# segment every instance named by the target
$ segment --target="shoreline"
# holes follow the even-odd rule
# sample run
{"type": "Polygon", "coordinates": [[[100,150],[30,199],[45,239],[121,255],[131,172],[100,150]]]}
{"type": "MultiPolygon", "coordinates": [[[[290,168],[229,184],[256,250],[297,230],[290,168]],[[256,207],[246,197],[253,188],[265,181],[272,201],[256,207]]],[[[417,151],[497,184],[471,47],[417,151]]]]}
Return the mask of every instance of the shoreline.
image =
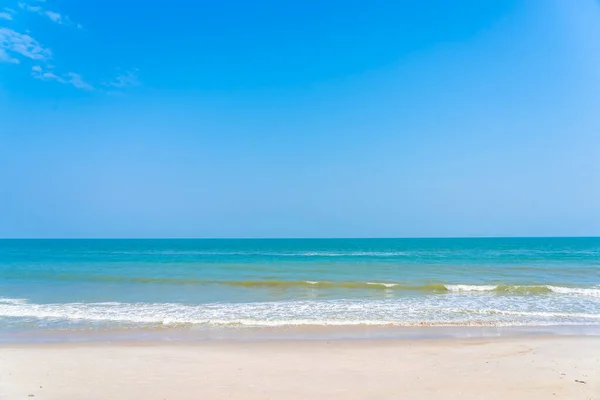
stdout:
{"type": "Polygon", "coordinates": [[[0,343],[0,398],[70,399],[74,398],[97,399],[251,399],[277,398],[296,399],[412,399],[435,398],[473,400],[482,398],[528,400],[553,398],[582,400],[597,399],[600,392],[600,336],[539,336],[514,337],[383,340],[304,340],[167,342],[163,341],[40,343],[0,343]]]}
{"type": "Polygon", "coordinates": [[[0,331],[0,345],[14,343],[51,343],[122,342],[210,342],[231,341],[250,342],[273,341],[332,341],[396,340],[400,341],[413,340],[480,339],[503,338],[551,337],[600,337],[600,325],[510,326],[393,326],[345,325],[339,326],[311,325],[305,326],[260,327],[174,327],[166,326],[160,327],[109,329],[81,329],[0,331]]]}

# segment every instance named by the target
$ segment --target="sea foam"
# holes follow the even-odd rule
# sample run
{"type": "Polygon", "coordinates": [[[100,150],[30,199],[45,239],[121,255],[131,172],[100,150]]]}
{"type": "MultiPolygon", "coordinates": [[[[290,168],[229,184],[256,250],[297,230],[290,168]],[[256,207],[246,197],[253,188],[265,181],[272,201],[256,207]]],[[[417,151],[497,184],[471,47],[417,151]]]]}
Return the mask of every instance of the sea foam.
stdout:
{"type": "Polygon", "coordinates": [[[116,327],[122,326],[135,327],[164,325],[175,326],[252,326],[259,327],[297,325],[323,325],[459,326],[574,325],[600,325],[600,300],[594,297],[582,296],[562,300],[561,296],[529,296],[516,299],[512,296],[423,296],[384,300],[301,300],[276,302],[188,304],[172,303],[122,303],[114,302],[92,303],[36,303],[15,299],[5,298],[0,303],[0,322],[4,325],[43,327],[54,326],[95,327],[99,326],[116,327]]]}

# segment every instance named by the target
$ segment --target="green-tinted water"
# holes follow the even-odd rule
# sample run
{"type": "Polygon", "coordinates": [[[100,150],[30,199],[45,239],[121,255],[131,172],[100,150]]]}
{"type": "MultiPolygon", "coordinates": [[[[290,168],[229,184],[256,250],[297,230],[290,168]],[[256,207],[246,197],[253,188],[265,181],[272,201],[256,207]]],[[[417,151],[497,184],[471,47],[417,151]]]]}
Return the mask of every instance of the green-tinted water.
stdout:
{"type": "Polygon", "coordinates": [[[233,326],[393,324],[398,325],[600,325],[600,238],[525,238],[521,239],[360,239],[302,240],[0,240],[0,328],[28,330],[81,327],[98,328],[172,325],[233,326]]]}

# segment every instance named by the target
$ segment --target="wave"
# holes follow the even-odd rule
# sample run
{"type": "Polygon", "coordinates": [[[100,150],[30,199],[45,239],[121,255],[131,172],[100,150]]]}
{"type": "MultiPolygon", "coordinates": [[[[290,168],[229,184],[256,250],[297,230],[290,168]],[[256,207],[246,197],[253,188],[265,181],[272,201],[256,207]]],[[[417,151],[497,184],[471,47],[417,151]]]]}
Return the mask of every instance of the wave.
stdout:
{"type": "Polygon", "coordinates": [[[71,328],[75,327],[122,326],[131,327],[154,326],[252,326],[256,327],[318,325],[440,326],[483,326],[550,325],[600,325],[600,304],[589,310],[589,304],[581,304],[577,309],[568,312],[564,309],[556,309],[556,304],[550,303],[496,302],[482,301],[474,303],[459,297],[455,302],[439,301],[363,300],[359,301],[337,300],[272,302],[262,303],[217,303],[192,305],[176,303],[55,303],[51,304],[31,303],[18,299],[7,299],[0,303],[0,326],[10,325],[11,321],[19,326],[71,328]]]}
{"type": "Polygon", "coordinates": [[[478,250],[460,248],[454,249],[438,249],[432,250],[421,249],[391,250],[320,250],[249,250],[192,250],[116,250],[104,252],[96,252],[92,254],[101,254],[143,256],[241,256],[298,257],[413,257],[411,256],[440,258],[457,257],[463,257],[470,258],[474,256],[499,257],[522,257],[537,258],[576,257],[580,256],[587,257],[596,257],[600,254],[600,250],[596,249],[577,250],[573,249],[501,249],[476,249],[478,250]]]}
{"type": "Polygon", "coordinates": [[[553,292],[558,293],[564,294],[581,295],[589,296],[600,297],[600,288],[582,288],[564,287],[548,285],[547,287],[553,292]]]}
{"type": "Polygon", "coordinates": [[[217,281],[212,283],[232,286],[253,287],[294,288],[309,287],[314,288],[391,290],[402,291],[412,291],[436,293],[487,292],[502,294],[528,295],[557,293],[558,294],[600,297],[600,287],[587,288],[577,287],[569,287],[549,285],[485,285],[463,284],[445,284],[437,283],[418,285],[409,285],[400,283],[388,282],[344,282],[322,281],[217,281]]]}
{"type": "Polygon", "coordinates": [[[481,285],[459,284],[448,284],[444,286],[448,292],[490,292],[502,294],[520,294],[524,295],[529,294],[548,294],[553,292],[550,286],[546,285],[481,285]]]}
{"type": "MultiPolygon", "coordinates": [[[[448,289],[442,284],[409,285],[393,282],[367,282],[345,281],[320,281],[304,280],[296,281],[274,280],[242,280],[238,281],[220,280],[211,280],[192,278],[160,277],[144,277],[109,275],[89,275],[67,274],[23,274],[18,277],[51,279],[56,280],[116,283],[164,284],[181,285],[220,285],[236,287],[257,288],[276,288],[287,289],[307,287],[314,288],[362,289],[369,289],[394,288],[398,290],[409,290],[422,291],[443,292],[448,289]]],[[[12,276],[7,274],[2,274],[5,276],[12,276]]]]}
{"type": "Polygon", "coordinates": [[[220,285],[235,286],[251,288],[279,288],[284,289],[303,288],[344,289],[389,289],[394,288],[406,290],[421,290],[428,291],[443,290],[443,285],[434,284],[419,286],[403,285],[398,283],[386,282],[359,282],[327,281],[269,281],[212,281],[211,283],[220,285]]]}
{"type": "Polygon", "coordinates": [[[28,301],[26,299],[12,298],[10,298],[0,297],[0,304],[4,304],[17,305],[24,304],[28,301]]]}
{"type": "Polygon", "coordinates": [[[179,251],[173,250],[151,250],[149,251],[113,251],[108,254],[125,255],[154,255],[159,256],[172,255],[177,256],[181,255],[200,256],[247,256],[292,257],[384,257],[407,256],[418,254],[418,252],[394,251],[235,251],[183,250],[179,251]]]}
{"type": "Polygon", "coordinates": [[[457,284],[453,285],[451,284],[449,285],[444,285],[447,290],[453,292],[478,292],[493,291],[499,288],[497,285],[473,285],[457,284]]]}
{"type": "Polygon", "coordinates": [[[20,276],[58,280],[71,280],[91,282],[124,283],[157,284],[186,285],[220,285],[233,287],[254,288],[268,288],[288,290],[307,288],[316,289],[348,289],[410,291],[436,294],[451,293],[490,293],[524,295],[547,294],[555,293],[556,294],[600,297],[600,285],[589,287],[575,287],[545,284],[516,285],[500,284],[480,284],[446,283],[409,284],[398,282],[321,281],[249,280],[232,281],[222,280],[211,280],[192,278],[116,276],[106,275],[47,274],[25,274],[20,276]]]}
{"type": "Polygon", "coordinates": [[[553,293],[571,295],[578,295],[600,297],[600,288],[596,287],[590,288],[572,287],[568,287],[549,285],[462,285],[445,285],[448,291],[455,292],[494,292],[510,294],[544,294],[553,293]]]}
{"type": "Polygon", "coordinates": [[[366,284],[368,285],[381,286],[385,288],[392,288],[398,285],[399,284],[393,283],[389,283],[371,282],[367,282],[366,284]]]}

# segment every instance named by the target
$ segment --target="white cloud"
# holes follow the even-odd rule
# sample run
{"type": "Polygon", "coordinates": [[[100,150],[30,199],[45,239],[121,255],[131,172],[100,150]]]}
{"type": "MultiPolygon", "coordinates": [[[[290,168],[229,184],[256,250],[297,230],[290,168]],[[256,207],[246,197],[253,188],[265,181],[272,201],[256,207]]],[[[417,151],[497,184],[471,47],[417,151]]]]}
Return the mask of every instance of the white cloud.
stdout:
{"type": "Polygon", "coordinates": [[[54,73],[50,71],[45,71],[41,66],[37,65],[32,67],[32,76],[37,79],[44,80],[54,80],[59,82],[64,83],[64,79],[63,79],[54,73]]]}
{"type": "MultiPolygon", "coordinates": [[[[49,60],[52,54],[50,49],[45,48],[36,40],[29,35],[20,33],[8,28],[0,27],[0,62],[17,64],[21,63],[17,56],[27,58],[45,63],[49,60]]],[[[94,89],[92,85],[84,81],[81,75],[70,72],[63,75],[62,76],[52,71],[52,66],[46,65],[47,66],[35,65],[31,68],[33,78],[48,81],[54,81],[65,84],[71,85],[79,89],[90,91],[94,89]]]]}
{"type": "Polygon", "coordinates": [[[0,28],[0,49],[10,57],[18,54],[30,59],[44,61],[49,59],[52,55],[50,49],[45,48],[36,40],[29,35],[20,33],[8,28],[0,28]]]}
{"type": "MultiPolygon", "coordinates": [[[[0,63],[27,64],[31,69],[31,76],[38,80],[63,84],[85,91],[96,91],[95,87],[84,79],[80,74],[73,72],[62,73],[49,63],[53,55],[52,51],[41,44],[27,32],[21,33],[6,27],[0,27],[0,63]],[[34,63],[24,63],[32,59],[34,63]]],[[[45,9],[45,0],[26,0],[17,2],[19,9],[39,15],[57,24],[72,26],[82,29],[81,24],[76,24],[63,14],[45,9]]],[[[136,74],[137,70],[133,69],[120,74],[112,81],[103,85],[118,88],[124,88],[139,85],[139,81],[136,74]]],[[[12,20],[17,13],[14,9],[5,8],[0,11],[0,20],[12,20]]]]}
{"type": "Polygon", "coordinates": [[[34,75],[35,78],[48,81],[53,81],[51,80],[57,81],[61,83],[65,83],[65,80],[52,72],[46,72],[36,75],[34,75]]]}
{"type": "Polygon", "coordinates": [[[45,11],[45,15],[54,22],[61,24],[63,23],[62,20],[62,16],[58,13],[50,11],[45,11]]]}
{"type": "Polygon", "coordinates": [[[90,91],[94,89],[93,86],[86,82],[82,79],[81,75],[74,73],[68,73],[64,75],[67,77],[67,81],[71,84],[77,88],[90,91]]]}
{"type": "Polygon", "coordinates": [[[9,20],[13,20],[13,15],[16,14],[16,11],[10,8],[6,7],[4,7],[2,12],[0,12],[0,19],[9,20]]]}
{"type": "Polygon", "coordinates": [[[41,6],[33,6],[29,4],[23,2],[19,2],[18,5],[21,9],[32,12],[37,13],[38,15],[46,17],[52,21],[58,24],[68,26],[75,26],[79,29],[83,29],[82,28],[81,24],[75,24],[69,17],[53,11],[48,10],[44,10],[41,6]]]}
{"type": "Polygon", "coordinates": [[[10,56],[3,48],[0,48],[0,63],[5,62],[3,63],[8,63],[19,64],[20,62],[19,60],[15,58],[10,56]]]}
{"type": "Polygon", "coordinates": [[[78,74],[70,72],[63,75],[62,76],[57,74],[50,69],[53,67],[48,67],[48,69],[45,69],[41,66],[37,65],[32,67],[32,76],[37,79],[45,81],[55,81],[60,83],[65,84],[71,85],[79,89],[90,91],[94,90],[93,86],[83,80],[83,78],[78,74]]]}
{"type": "Polygon", "coordinates": [[[137,76],[137,69],[132,69],[134,70],[129,70],[124,73],[117,76],[113,81],[105,83],[105,86],[108,86],[118,88],[124,88],[141,85],[137,76]]]}
{"type": "Polygon", "coordinates": [[[22,2],[18,2],[18,5],[21,9],[32,12],[40,12],[42,9],[42,7],[38,6],[32,6],[26,3],[22,2]]]}

